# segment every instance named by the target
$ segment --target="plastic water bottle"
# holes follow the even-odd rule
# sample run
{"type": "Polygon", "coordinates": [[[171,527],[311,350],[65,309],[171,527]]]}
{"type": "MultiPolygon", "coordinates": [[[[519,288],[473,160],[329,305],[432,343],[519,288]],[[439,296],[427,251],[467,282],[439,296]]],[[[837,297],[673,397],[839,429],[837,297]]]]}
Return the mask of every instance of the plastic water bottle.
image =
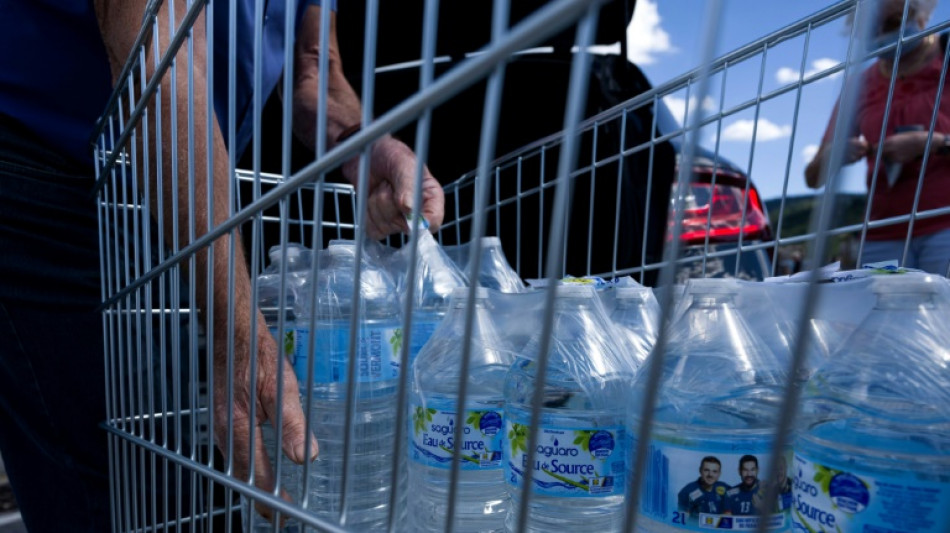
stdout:
{"type": "Polygon", "coordinates": [[[625,398],[635,371],[629,357],[624,357],[612,336],[616,334],[593,288],[586,285],[562,285],[558,288],[546,379],[543,383],[537,382],[540,334],[536,334],[516,358],[505,381],[506,408],[505,475],[512,506],[506,520],[506,528],[510,531],[517,529],[522,491],[531,490],[527,527],[529,531],[618,531],[622,524],[625,496],[625,470],[627,459],[624,432],[625,398]],[[527,456],[533,394],[536,386],[544,390],[534,463],[528,465],[527,456]],[[533,484],[527,489],[523,487],[524,472],[533,469],[533,484]]]}
{"type": "Polygon", "coordinates": [[[946,327],[946,281],[932,276],[906,274],[876,277],[871,284],[878,300],[870,314],[840,349],[813,375],[804,389],[792,467],[794,475],[787,504],[792,507],[796,531],[936,533],[950,531],[950,352],[950,339],[946,327]]]}
{"type": "MultiPolygon", "coordinates": [[[[697,279],[687,282],[685,298],[690,304],[674,324],[663,362],[662,375],[640,499],[637,529],[645,532],[702,531],[710,528],[754,530],[761,520],[767,520],[768,531],[787,531],[789,526],[788,512],[780,503],[765,501],[767,485],[788,479],[785,470],[773,477],[767,473],[780,401],[784,392],[785,370],[763,342],[749,329],[734,305],[740,286],[732,279],[697,279]]],[[[632,446],[636,446],[642,402],[647,384],[647,373],[641,373],[634,386],[628,417],[628,430],[632,446]]]]}
{"type": "MultiPolygon", "coordinates": [[[[398,304],[393,282],[388,273],[364,261],[360,283],[361,300],[356,350],[356,375],[351,379],[356,387],[356,406],[350,450],[350,470],[344,474],[343,464],[350,343],[350,319],[355,305],[352,299],[356,264],[354,243],[333,243],[327,249],[327,265],[318,273],[316,302],[310,302],[306,297],[296,302],[298,343],[306,352],[312,336],[314,350],[309,357],[298,357],[293,368],[302,387],[307,383],[308,363],[313,365],[313,386],[311,391],[301,390],[303,406],[307,405],[308,395],[313,394],[309,421],[320,446],[318,458],[310,465],[308,510],[325,519],[336,522],[340,519],[343,476],[347,476],[347,513],[344,526],[362,530],[383,529],[388,520],[391,485],[391,471],[395,434],[396,394],[399,372],[399,358],[402,335],[398,313],[398,304]],[[315,320],[316,328],[310,331],[311,318],[315,320]]],[[[309,285],[304,285],[300,294],[310,295],[309,285]]]]}
{"type": "MultiPolygon", "coordinates": [[[[410,360],[410,367],[420,351],[432,335],[448,310],[450,296],[454,289],[468,285],[465,276],[455,264],[451,261],[428,231],[421,231],[418,240],[416,279],[408,281],[415,283],[414,292],[412,331],[409,350],[410,360]]],[[[406,247],[402,249],[408,254],[410,248],[406,247]]]]}
{"type": "Polygon", "coordinates": [[[414,367],[409,412],[409,491],[412,496],[408,505],[412,531],[445,531],[456,425],[463,424],[459,485],[455,505],[454,531],[465,532],[503,531],[508,504],[503,467],[504,400],[503,391],[504,379],[514,357],[493,324],[487,289],[476,288],[465,410],[462,416],[457,416],[458,386],[461,366],[469,288],[461,287],[453,291],[449,312],[420,354],[414,367]]]}
{"type": "Polygon", "coordinates": [[[610,316],[625,344],[627,353],[636,359],[638,367],[644,362],[652,349],[657,337],[657,319],[659,312],[659,307],[651,289],[644,287],[619,287],[614,290],[615,294],[615,307],[610,316]]]}
{"type": "MultiPolygon", "coordinates": [[[[281,302],[281,263],[284,253],[280,246],[272,247],[269,251],[270,264],[258,278],[257,290],[259,307],[269,330],[274,337],[278,347],[293,362],[297,348],[293,309],[296,299],[297,289],[302,285],[310,271],[311,251],[304,246],[294,243],[287,243],[286,248],[287,267],[284,269],[288,278],[283,282],[284,298],[281,302]],[[279,332],[281,316],[283,316],[283,334],[279,332]]],[[[294,464],[276,447],[277,441],[275,429],[267,422],[262,428],[263,444],[271,465],[276,467],[277,461],[281,460],[281,487],[294,497],[299,497],[299,466],[294,464]]],[[[250,522],[250,531],[258,533],[272,532],[273,528],[271,522],[252,509],[250,501],[242,496],[241,500],[243,521],[250,522]]],[[[288,522],[280,531],[284,533],[296,533],[299,529],[298,525],[288,522]]]]}
{"type": "MultiPolygon", "coordinates": [[[[479,286],[493,289],[506,293],[518,293],[526,291],[523,281],[510,265],[505,256],[500,238],[492,236],[486,236],[481,239],[482,252],[478,280],[479,286]]],[[[468,265],[469,256],[474,244],[470,242],[464,244],[444,247],[443,249],[453,262],[465,271],[468,265]]]]}

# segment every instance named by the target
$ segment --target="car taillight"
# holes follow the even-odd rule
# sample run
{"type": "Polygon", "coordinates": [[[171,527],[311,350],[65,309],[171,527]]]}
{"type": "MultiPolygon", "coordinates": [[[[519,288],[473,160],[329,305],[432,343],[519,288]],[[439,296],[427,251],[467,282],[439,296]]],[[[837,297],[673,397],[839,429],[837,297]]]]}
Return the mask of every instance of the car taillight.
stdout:
{"type": "Polygon", "coordinates": [[[672,222],[681,221],[681,241],[687,245],[703,244],[708,234],[710,243],[738,241],[741,234],[744,241],[768,238],[770,232],[769,223],[757,191],[750,186],[744,221],[743,215],[746,193],[744,183],[718,183],[714,186],[709,183],[698,182],[692,184],[689,192],[683,199],[681,213],[674,213],[667,239],[672,233],[672,222]]]}

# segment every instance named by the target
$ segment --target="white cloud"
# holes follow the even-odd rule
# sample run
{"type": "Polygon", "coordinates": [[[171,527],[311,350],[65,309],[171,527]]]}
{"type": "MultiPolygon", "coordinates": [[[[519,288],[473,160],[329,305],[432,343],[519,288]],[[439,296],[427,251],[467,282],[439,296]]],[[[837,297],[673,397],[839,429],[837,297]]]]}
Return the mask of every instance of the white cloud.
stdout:
{"type": "MultiPolygon", "coordinates": [[[[811,62],[811,68],[805,71],[803,79],[838,65],[840,61],[829,58],[821,58],[811,62]]],[[[778,82],[784,84],[797,82],[799,79],[799,68],[781,67],[776,73],[776,78],[778,82]]],[[[840,76],[842,72],[838,72],[822,79],[822,81],[833,79],[840,76]]]]}
{"type": "MultiPolygon", "coordinates": [[[[686,108],[686,99],[672,96],[666,96],[663,99],[672,114],[680,124],[684,124],[686,108]]],[[[711,97],[707,96],[703,99],[703,105],[702,107],[704,111],[711,111],[716,109],[714,101],[711,97]]],[[[689,99],[689,108],[691,112],[696,112],[696,100],[694,96],[689,99]]]]}
{"type": "Polygon", "coordinates": [[[722,133],[723,140],[730,141],[751,141],[753,137],[753,131],[755,129],[756,140],[759,141],[768,141],[788,137],[791,133],[791,125],[778,125],[773,123],[767,119],[761,118],[758,121],[758,127],[756,130],[754,121],[745,119],[736,121],[725,128],[722,133]]]}
{"type": "Polygon", "coordinates": [[[654,63],[658,54],[675,52],[676,48],[670,43],[670,36],[661,26],[662,19],[659,15],[656,0],[640,0],[637,4],[632,20],[627,29],[628,57],[632,62],[642,65],[646,65],[654,63]]]}
{"type": "Polygon", "coordinates": [[[803,158],[806,163],[809,163],[813,160],[819,149],[819,146],[816,144],[809,144],[803,148],[801,153],[803,158]]]}

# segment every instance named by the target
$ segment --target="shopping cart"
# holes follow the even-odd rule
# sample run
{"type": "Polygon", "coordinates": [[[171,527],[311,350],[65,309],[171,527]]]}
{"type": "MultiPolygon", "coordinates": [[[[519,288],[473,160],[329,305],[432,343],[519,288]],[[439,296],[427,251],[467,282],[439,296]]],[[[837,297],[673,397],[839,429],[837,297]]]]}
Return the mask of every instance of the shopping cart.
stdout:
{"type": "MultiPolygon", "coordinates": [[[[852,130],[859,72],[865,60],[946,30],[946,20],[889,48],[873,49],[864,34],[874,11],[870,2],[844,0],[719,58],[713,58],[722,2],[708,1],[701,67],[595,116],[582,118],[591,54],[575,53],[562,131],[497,159],[493,152],[505,61],[569,25],[575,25],[578,51],[590,45],[599,2],[556,0],[509,29],[498,19],[491,43],[442,77],[433,80],[435,1],[427,4],[420,91],[381,117],[372,117],[374,55],[377,5],[367,1],[363,129],[329,152],[323,148],[327,122],[318,120],[317,160],[294,173],[290,169],[290,88],[284,87],[282,169],[278,175],[260,172],[260,144],[251,144],[255,169],[238,171],[235,158],[225,162],[194,158],[209,143],[213,113],[195,113],[207,105],[178,109],[158,99],[187,90],[189,103],[208,102],[209,94],[192,90],[204,73],[193,69],[195,23],[204,21],[205,3],[191,3],[176,14],[161,2],[151,2],[137,42],[101,122],[96,148],[103,279],[103,332],[105,337],[112,513],[113,531],[243,531],[240,501],[244,499],[313,530],[342,531],[345,526],[309,515],[302,505],[281,499],[279,482],[272,492],[256,488],[253,475],[237,477],[233,459],[222,459],[211,437],[216,417],[226,417],[232,428],[218,444],[224,451],[234,450],[234,407],[212,408],[211,393],[217,385],[233,392],[234,382],[216,383],[212,353],[221,341],[208,333],[224,313],[231,328],[251,317],[237,302],[224,308],[205,306],[218,290],[231,295],[242,274],[251,273],[251,295],[271,247],[297,241],[319,249],[332,239],[360,239],[366,199],[349,186],[328,182],[327,175],[353,156],[368,162],[368,146],[383,135],[418,120],[417,153],[425,158],[431,110],[478,80],[488,78],[478,169],[445,186],[446,222],[436,236],[443,244],[477,243],[482,235],[500,235],[513,266],[523,278],[560,278],[566,275],[632,276],[659,288],[663,325],[671,320],[672,284],[686,276],[737,275],[746,254],[765,255],[765,274],[775,275],[785,249],[805,246],[812,265],[826,263],[835,236],[856,235],[860,253],[869,228],[909,223],[908,247],[914,221],[950,214],[950,208],[917,210],[921,186],[910,214],[871,222],[869,205],[858,223],[834,226],[833,209],[846,132],[852,130]],[[802,111],[801,98],[808,87],[843,72],[845,79],[825,188],[806,232],[786,234],[784,193],[771,232],[757,231],[749,221],[766,213],[754,200],[754,141],[744,169],[727,163],[716,146],[702,146],[708,132],[720,132],[726,118],[753,115],[778,98],[793,98],[795,120],[802,111]],[[806,74],[810,35],[854,18],[847,60],[819,72],[806,74]],[[714,190],[719,184],[741,184],[728,240],[717,241],[712,195],[704,203],[690,187],[699,180],[714,190]],[[768,53],[781,45],[802,47],[798,79],[769,91],[762,90],[768,53]],[[648,213],[640,219],[636,238],[621,230],[627,214],[619,200],[626,186],[646,195],[641,208],[670,210],[672,222],[656,224],[648,213]],[[715,110],[689,109],[682,124],[671,125],[660,113],[668,96],[701,103],[712,93],[720,98],[715,110]],[[751,66],[758,74],[753,94],[734,99],[727,94],[733,73],[751,66]],[[638,138],[621,137],[617,145],[599,146],[605,128],[628,132],[628,122],[651,117],[638,138]],[[231,185],[210,195],[201,176],[225,164],[231,185]],[[706,219],[699,240],[683,241],[689,204],[706,219]],[[675,175],[661,175],[661,152],[676,145],[675,175]],[[646,171],[635,185],[624,179],[624,167],[636,159],[646,171]],[[189,136],[177,139],[177,121],[187,121],[189,136]],[[163,135],[170,141],[171,154],[155,147],[163,135]],[[240,231],[247,250],[247,267],[237,245],[240,231]],[[215,212],[214,220],[188,216],[197,212],[215,212]],[[214,274],[207,265],[217,260],[226,266],[214,274]],[[176,21],[166,43],[166,17],[176,21]]],[[[789,387],[776,428],[776,450],[781,449],[794,419],[798,390],[789,387]]],[[[800,329],[789,374],[796,375],[802,366],[809,333],[800,329]]],[[[787,189],[794,145],[791,141],[786,160],[776,162],[787,189]]],[[[653,398],[643,406],[647,432],[660,374],[651,372],[653,398]]],[[[818,288],[813,283],[802,306],[805,318],[814,311],[818,288]]],[[[234,342],[228,343],[228,376],[234,376],[234,342]]],[[[633,465],[644,465],[646,451],[631,449],[633,465]]],[[[629,501],[635,501],[641,478],[630,479],[629,501]]],[[[400,378],[399,406],[406,406],[406,376],[400,378]]],[[[415,239],[391,238],[393,246],[415,246],[415,239]]],[[[551,313],[545,314],[541,338],[551,333],[551,313]]],[[[636,506],[628,503],[627,525],[634,523],[636,506]]],[[[656,352],[661,358],[667,335],[661,333],[656,352]]],[[[255,129],[259,132],[261,101],[256,101],[255,129]]],[[[934,144],[935,111],[926,142],[934,144]]],[[[496,12],[508,12],[509,2],[498,1],[496,12]]],[[[527,492],[521,501],[522,517],[531,497],[527,492]]],[[[258,354],[251,346],[251,367],[258,354]]]]}

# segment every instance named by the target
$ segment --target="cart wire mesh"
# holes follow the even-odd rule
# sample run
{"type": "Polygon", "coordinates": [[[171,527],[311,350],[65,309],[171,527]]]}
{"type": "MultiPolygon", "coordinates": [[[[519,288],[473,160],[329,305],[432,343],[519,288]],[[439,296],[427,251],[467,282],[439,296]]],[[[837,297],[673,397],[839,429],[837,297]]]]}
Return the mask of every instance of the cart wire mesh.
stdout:
{"type": "MultiPolygon", "coordinates": [[[[248,422],[263,419],[253,386],[246,419],[236,416],[233,403],[213,405],[214,390],[223,390],[231,402],[242,379],[256,384],[261,346],[235,341],[242,327],[256,340],[260,327],[252,296],[271,247],[299,241],[319,250],[331,239],[354,239],[358,242],[354,294],[359,294],[370,161],[372,143],[395,130],[416,123],[417,192],[431,136],[431,111],[474,83],[487,79],[477,168],[444,186],[447,219],[435,237],[445,245],[471,243],[468,279],[478,279],[481,237],[497,234],[520,277],[557,280],[567,275],[631,276],[656,288],[661,307],[659,337],[648,365],[649,381],[637,443],[631,450],[624,530],[633,531],[669,328],[673,316],[674,284],[685,277],[714,275],[709,266],[726,257],[734,258],[734,271],[714,274],[738,276],[744,254],[766,254],[766,275],[776,275],[783,249],[805,245],[811,266],[826,263],[834,237],[857,235],[859,265],[869,229],[908,224],[904,257],[909,249],[915,222],[950,214],[950,207],[918,210],[927,160],[939,140],[935,128],[947,62],[943,68],[912,212],[900,217],[872,221],[870,200],[860,222],[835,226],[834,200],[861,89],[860,73],[867,62],[896,49],[897,65],[903,48],[950,28],[950,21],[940,21],[921,32],[879,49],[869,39],[878,4],[859,0],[843,0],[718,58],[712,57],[722,24],[723,1],[706,1],[700,67],[593,116],[584,116],[597,16],[602,1],[554,0],[511,27],[509,1],[494,1],[491,42],[440,77],[435,77],[438,0],[426,0],[418,91],[384,115],[373,117],[378,26],[378,0],[366,0],[361,130],[327,150],[328,53],[321,55],[314,162],[291,172],[292,84],[282,84],[281,173],[261,171],[263,101],[260,71],[265,1],[255,2],[253,130],[250,169],[239,169],[236,154],[215,160],[214,85],[230,86],[229,128],[220,134],[234,145],[237,22],[208,16],[215,2],[152,1],[143,15],[142,27],[100,122],[96,142],[105,360],[113,531],[251,531],[240,515],[241,498],[312,531],[345,531],[352,520],[346,487],[355,438],[349,421],[343,436],[344,485],[337,520],[327,520],[306,512],[308,490],[282,498],[282,460],[272,465],[275,487],[261,489],[259,461],[282,455],[281,431],[270,450],[259,450],[263,442],[248,436],[248,422]],[[805,232],[788,235],[783,224],[790,173],[796,129],[792,128],[787,158],[774,164],[783,168],[784,190],[771,233],[746,234],[755,190],[751,179],[743,180],[738,230],[727,246],[716,246],[707,230],[701,242],[683,245],[681,222],[703,164],[713,187],[735,174],[752,175],[756,129],[745,168],[733,168],[720,157],[719,139],[725,119],[751,113],[757,126],[762,107],[780,98],[792,98],[796,125],[806,88],[840,74],[844,80],[828,163],[822,170],[826,185],[805,232]],[[563,107],[563,130],[507,154],[494,153],[506,66],[512,57],[570,26],[576,28],[570,87],[563,107]],[[847,59],[819,72],[807,72],[812,34],[830,26],[849,28],[847,59]],[[768,92],[763,89],[769,51],[791,43],[802,46],[797,79],[768,92]],[[642,164],[637,186],[645,196],[639,236],[629,240],[622,198],[625,168],[636,157],[642,164]],[[759,65],[753,96],[727,102],[727,81],[737,65],[759,65]],[[215,24],[228,24],[231,68],[228,79],[215,78],[213,33],[215,24]],[[675,94],[690,104],[681,125],[663,126],[663,101],[675,94]],[[327,176],[353,158],[360,158],[357,186],[331,182],[327,176]],[[660,151],[674,143],[676,147],[675,175],[664,174],[660,151]],[[641,138],[626,138],[630,123],[650,117],[641,138]],[[250,466],[239,474],[234,450],[248,449],[250,466]],[[610,127],[620,132],[619,143],[598,144],[610,127]],[[703,151],[703,133],[716,131],[715,148],[703,151]],[[240,353],[247,353],[248,369],[234,367],[240,353]],[[713,109],[694,104],[719,94],[713,109]],[[248,442],[236,443],[239,424],[248,442]]],[[[406,437],[409,377],[399,377],[389,530],[403,527],[394,511],[406,437]]],[[[804,319],[815,313],[820,283],[810,277],[788,372],[797,376],[803,368],[811,334],[804,319]]],[[[771,471],[775,471],[795,420],[800,391],[789,383],[775,427],[771,471]]],[[[553,328],[555,283],[546,286],[538,366],[543,381],[553,328]]],[[[292,78],[295,2],[286,2],[284,78],[292,78]]],[[[455,449],[445,510],[451,530],[459,481],[460,451],[455,449]]],[[[536,388],[527,447],[528,463],[534,462],[542,399],[536,388]]],[[[516,531],[527,531],[532,491],[522,492],[516,531]]],[[[870,199],[887,167],[879,150],[873,163],[870,199]]],[[[322,47],[327,50],[332,11],[320,10],[322,47]]],[[[355,386],[347,383],[347,421],[355,418],[355,386]]],[[[417,249],[416,231],[388,242],[417,249]]],[[[276,365],[277,398],[283,397],[283,366],[276,365]]],[[[265,413],[273,427],[282,427],[282,410],[265,413]]],[[[406,303],[403,330],[408,335],[414,317],[406,303]]],[[[897,76],[892,77],[885,114],[886,124],[897,76]]],[[[401,352],[401,368],[408,368],[408,338],[401,352]]],[[[459,407],[465,404],[467,384],[459,381],[459,407]]],[[[353,375],[355,343],[351,342],[349,375],[353,375]]],[[[713,225],[713,209],[706,209],[706,230],[713,225]]],[[[531,484],[532,469],[526,469],[524,487],[531,484]]],[[[281,317],[277,339],[288,329],[281,317]]],[[[469,301],[469,333],[474,306],[469,301]]]]}

